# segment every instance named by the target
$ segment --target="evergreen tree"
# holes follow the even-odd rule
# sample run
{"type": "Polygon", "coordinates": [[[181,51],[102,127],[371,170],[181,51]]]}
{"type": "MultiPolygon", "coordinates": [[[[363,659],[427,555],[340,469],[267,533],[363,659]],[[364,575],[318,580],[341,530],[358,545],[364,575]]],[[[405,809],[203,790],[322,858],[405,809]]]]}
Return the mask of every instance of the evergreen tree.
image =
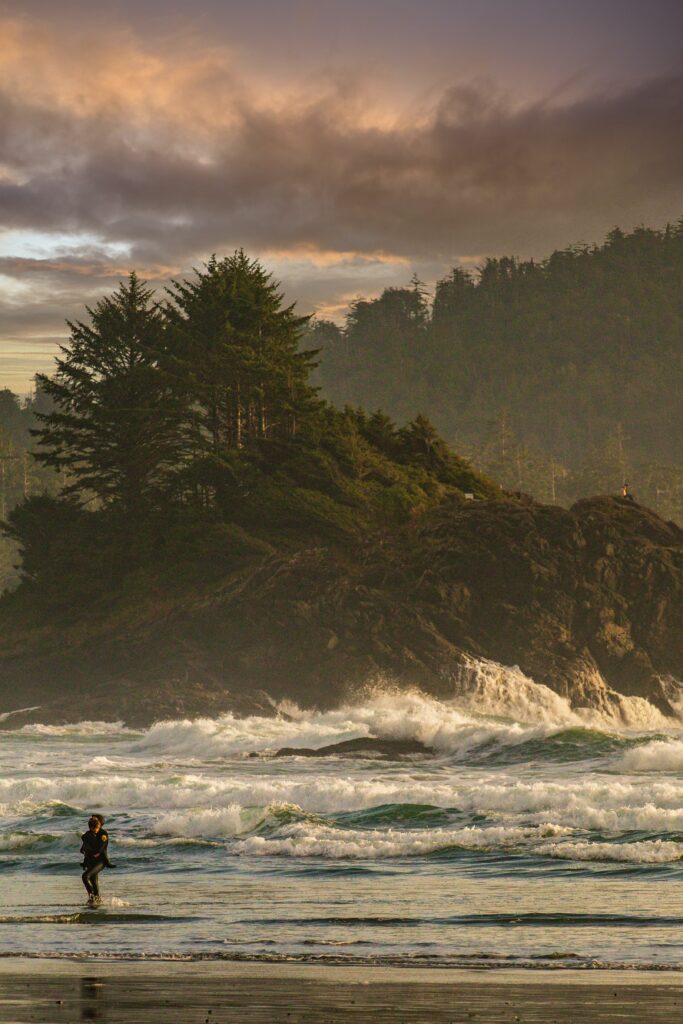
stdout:
{"type": "Polygon", "coordinates": [[[384,454],[391,458],[397,458],[399,454],[401,445],[401,439],[395,423],[379,409],[364,420],[361,428],[364,435],[370,443],[384,454]]]}
{"type": "Polygon", "coordinates": [[[175,282],[169,293],[173,301],[166,309],[168,325],[165,366],[177,390],[185,392],[189,404],[195,409],[195,443],[197,451],[220,457],[252,447],[260,440],[291,438],[295,435],[301,418],[315,406],[315,391],[307,382],[316,352],[298,350],[307,317],[296,317],[293,306],[283,307],[283,297],[263,267],[240,250],[219,261],[215,256],[190,280],[175,282]]]}
{"type": "Polygon", "coordinates": [[[422,465],[429,470],[437,472],[448,464],[451,454],[449,449],[431,422],[424,416],[420,414],[404,428],[400,432],[400,438],[402,445],[402,449],[408,459],[416,464],[422,465]]]}
{"type": "Polygon", "coordinates": [[[39,378],[43,399],[53,403],[51,411],[37,414],[42,426],[33,431],[38,440],[37,461],[69,475],[64,494],[98,498],[103,505],[136,515],[158,505],[167,491],[182,455],[183,437],[181,429],[183,406],[159,368],[158,360],[164,331],[164,318],[150,291],[133,273],[112,296],[102,299],[93,309],[88,308],[89,322],[70,323],[71,341],[62,348],[55,376],[39,378]]]}
{"type": "Polygon", "coordinates": [[[27,440],[25,420],[19,399],[10,389],[0,389],[0,426],[7,435],[16,443],[27,440]]]}
{"type": "Polygon", "coordinates": [[[344,402],[343,394],[348,389],[347,382],[348,374],[355,366],[355,362],[350,353],[348,338],[345,331],[332,321],[317,318],[310,321],[302,343],[321,354],[321,360],[316,366],[310,380],[318,386],[324,387],[327,398],[333,402],[344,402]]]}
{"type": "MultiPolygon", "coordinates": [[[[683,469],[680,440],[683,430],[683,404],[680,400],[683,337],[683,220],[660,231],[639,228],[629,234],[615,229],[602,245],[568,246],[541,262],[502,258],[485,260],[475,276],[457,267],[437,284],[431,312],[419,287],[387,290],[376,299],[358,299],[351,307],[344,329],[326,330],[320,375],[325,393],[338,402],[374,408],[379,404],[387,414],[403,420],[425,411],[448,442],[471,451],[477,463],[511,490],[526,490],[541,498],[569,502],[587,493],[612,492],[639,466],[657,464],[662,482],[647,489],[657,497],[653,506],[665,512],[677,505],[670,484],[683,469]],[[505,413],[516,437],[513,445],[500,430],[491,432],[491,422],[505,413]]],[[[632,487],[643,495],[644,490],[633,476],[632,487]]]]}

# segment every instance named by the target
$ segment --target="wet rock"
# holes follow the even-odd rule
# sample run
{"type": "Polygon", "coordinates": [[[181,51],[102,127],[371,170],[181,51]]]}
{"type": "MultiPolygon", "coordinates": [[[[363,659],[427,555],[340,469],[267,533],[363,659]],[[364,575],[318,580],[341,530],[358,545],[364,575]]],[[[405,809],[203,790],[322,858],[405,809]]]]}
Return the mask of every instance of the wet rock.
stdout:
{"type": "Polygon", "coordinates": [[[329,708],[378,678],[448,697],[471,657],[519,666],[525,674],[568,698],[574,707],[619,707],[621,696],[644,697],[670,715],[681,693],[674,680],[683,678],[683,531],[649,510],[618,498],[601,497],[579,502],[571,510],[511,499],[472,503],[448,502],[363,549],[362,558],[317,546],[288,555],[271,555],[227,577],[222,583],[138,615],[132,608],[123,628],[119,619],[78,623],[71,633],[38,632],[4,639],[0,654],[0,713],[41,706],[1,722],[0,728],[31,721],[59,723],[88,719],[119,720],[138,728],[159,719],[205,715],[271,713],[282,699],[329,708]]]}
{"type": "Polygon", "coordinates": [[[310,757],[339,756],[347,754],[375,756],[389,759],[393,759],[416,754],[427,754],[435,752],[419,741],[412,739],[383,739],[371,737],[362,737],[331,744],[318,748],[296,748],[284,747],[275,752],[275,757],[285,757],[289,756],[310,757]]]}

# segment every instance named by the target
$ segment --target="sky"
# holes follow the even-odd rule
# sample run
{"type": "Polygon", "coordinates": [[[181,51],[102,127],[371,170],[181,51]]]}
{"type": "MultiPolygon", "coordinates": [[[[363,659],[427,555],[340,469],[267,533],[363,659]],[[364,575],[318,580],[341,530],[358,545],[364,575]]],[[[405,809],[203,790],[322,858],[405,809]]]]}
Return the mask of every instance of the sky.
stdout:
{"type": "Polygon", "coordinates": [[[677,0],[405,0],[125,0],[102,5],[80,0],[0,2],[0,386],[27,393],[35,372],[50,372],[56,348],[69,334],[64,320],[77,318],[133,268],[159,290],[216,252],[219,256],[241,247],[265,264],[300,311],[340,321],[351,300],[408,283],[415,272],[430,287],[455,264],[475,269],[486,256],[507,255],[541,258],[559,246],[600,240],[612,227],[659,226],[683,216],[683,5],[677,0]]]}

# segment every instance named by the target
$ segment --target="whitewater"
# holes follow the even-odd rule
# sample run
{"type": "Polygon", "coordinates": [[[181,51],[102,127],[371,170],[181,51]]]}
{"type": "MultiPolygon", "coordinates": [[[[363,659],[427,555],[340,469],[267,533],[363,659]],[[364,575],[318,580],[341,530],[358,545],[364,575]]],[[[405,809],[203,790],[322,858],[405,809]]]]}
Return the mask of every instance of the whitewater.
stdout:
{"type": "Polygon", "coordinates": [[[683,724],[667,718],[641,698],[621,698],[611,714],[571,707],[563,698],[514,669],[479,661],[471,671],[475,683],[446,701],[379,683],[360,691],[343,706],[323,711],[282,704],[273,715],[159,722],[143,732],[108,723],[11,728],[11,714],[0,737],[0,956],[123,959],[215,959],[483,966],[683,969],[683,909],[679,895],[683,851],[683,724]],[[96,911],[86,907],[80,880],[79,837],[92,810],[106,815],[115,870],[102,873],[104,903],[96,911]],[[428,753],[390,756],[369,751],[325,756],[274,756],[281,747],[314,748],[361,737],[422,742],[428,753]]]}

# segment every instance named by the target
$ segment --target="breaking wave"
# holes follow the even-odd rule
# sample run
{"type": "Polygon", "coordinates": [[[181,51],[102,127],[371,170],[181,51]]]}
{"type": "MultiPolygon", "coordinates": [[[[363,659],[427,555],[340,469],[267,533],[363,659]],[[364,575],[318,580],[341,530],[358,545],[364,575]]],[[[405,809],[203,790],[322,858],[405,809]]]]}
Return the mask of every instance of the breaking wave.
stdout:
{"type": "Polygon", "coordinates": [[[552,738],[575,729],[575,738],[584,738],[586,745],[612,735],[623,737],[633,732],[670,729],[672,723],[642,697],[619,697],[607,710],[591,708],[572,709],[567,700],[543,685],[535,683],[516,668],[508,669],[490,662],[473,662],[469,670],[454,685],[454,698],[445,702],[423,693],[385,686],[372,689],[357,701],[329,711],[304,710],[286,701],[273,717],[251,716],[240,718],[227,714],[214,718],[158,722],[131,744],[130,751],[143,756],[209,759],[275,751],[281,747],[319,747],[354,738],[373,737],[384,740],[415,740],[441,755],[465,759],[477,754],[507,749],[552,738]]]}
{"type": "Polygon", "coordinates": [[[474,661],[453,679],[449,700],[381,685],[359,691],[342,706],[327,710],[303,709],[285,702],[268,715],[160,722],[142,731],[102,722],[3,729],[0,747],[0,956],[11,956],[22,946],[49,955],[127,956],[291,961],[520,966],[683,963],[676,941],[679,922],[671,917],[669,888],[683,861],[683,728],[642,699],[617,697],[593,680],[596,707],[578,708],[518,670],[474,661]],[[117,872],[106,873],[102,884],[109,901],[96,911],[81,909],[80,835],[92,810],[106,815],[117,872]],[[273,757],[280,747],[319,747],[354,738],[383,741],[372,759],[352,751],[332,756],[273,757]]]}
{"type": "Polygon", "coordinates": [[[644,840],[637,842],[604,843],[589,841],[549,844],[538,847],[538,855],[576,861],[609,862],[640,864],[659,864],[672,863],[683,859],[683,843],[660,840],[644,840]]]}
{"type": "Polygon", "coordinates": [[[0,835],[0,852],[25,851],[32,848],[55,842],[58,837],[49,834],[25,832],[9,832],[0,835]]]}
{"type": "MultiPolygon", "coordinates": [[[[495,819],[521,818],[535,824],[551,819],[564,826],[605,831],[636,830],[683,831],[683,779],[648,780],[620,779],[613,774],[586,777],[577,773],[565,779],[521,778],[510,772],[484,777],[465,771],[455,780],[448,774],[419,776],[403,770],[392,776],[359,774],[349,771],[325,775],[293,773],[219,776],[181,775],[163,782],[151,782],[142,775],[113,777],[97,776],[86,781],[49,779],[25,780],[0,784],[1,811],[7,818],[63,820],[70,830],[70,842],[75,840],[84,809],[98,804],[108,809],[115,824],[117,815],[142,815],[152,820],[155,834],[211,837],[240,834],[265,822],[270,817],[295,808],[301,813],[323,816],[376,813],[385,820],[401,820],[426,813],[425,808],[473,816],[482,815],[495,819]],[[43,804],[39,797],[60,794],[65,804],[43,804]],[[61,815],[52,813],[58,807],[65,809],[61,815]]],[[[8,830],[0,840],[6,847],[36,842],[19,829],[8,830]]]]}
{"type": "Polygon", "coordinates": [[[683,771],[683,740],[673,739],[659,739],[645,743],[626,752],[621,758],[619,764],[623,770],[640,772],[647,771],[669,771],[678,772],[683,771]]]}
{"type": "MultiPolygon", "coordinates": [[[[83,722],[60,725],[47,725],[38,723],[25,725],[15,732],[26,736],[63,737],[76,738],[83,737],[89,739],[100,736],[108,739],[113,736],[124,735],[136,735],[133,731],[125,727],[122,722],[94,721],[81,721],[83,722]]],[[[18,712],[10,712],[7,717],[18,712]]],[[[36,710],[31,708],[22,710],[36,710]]]]}
{"type": "Polygon", "coordinates": [[[236,843],[236,853],[263,856],[321,857],[337,859],[375,859],[423,856],[451,850],[486,851],[515,849],[541,836],[545,837],[565,834],[568,830],[549,824],[533,828],[502,827],[449,829],[367,831],[345,830],[301,822],[287,827],[274,837],[251,836],[236,843]]]}

